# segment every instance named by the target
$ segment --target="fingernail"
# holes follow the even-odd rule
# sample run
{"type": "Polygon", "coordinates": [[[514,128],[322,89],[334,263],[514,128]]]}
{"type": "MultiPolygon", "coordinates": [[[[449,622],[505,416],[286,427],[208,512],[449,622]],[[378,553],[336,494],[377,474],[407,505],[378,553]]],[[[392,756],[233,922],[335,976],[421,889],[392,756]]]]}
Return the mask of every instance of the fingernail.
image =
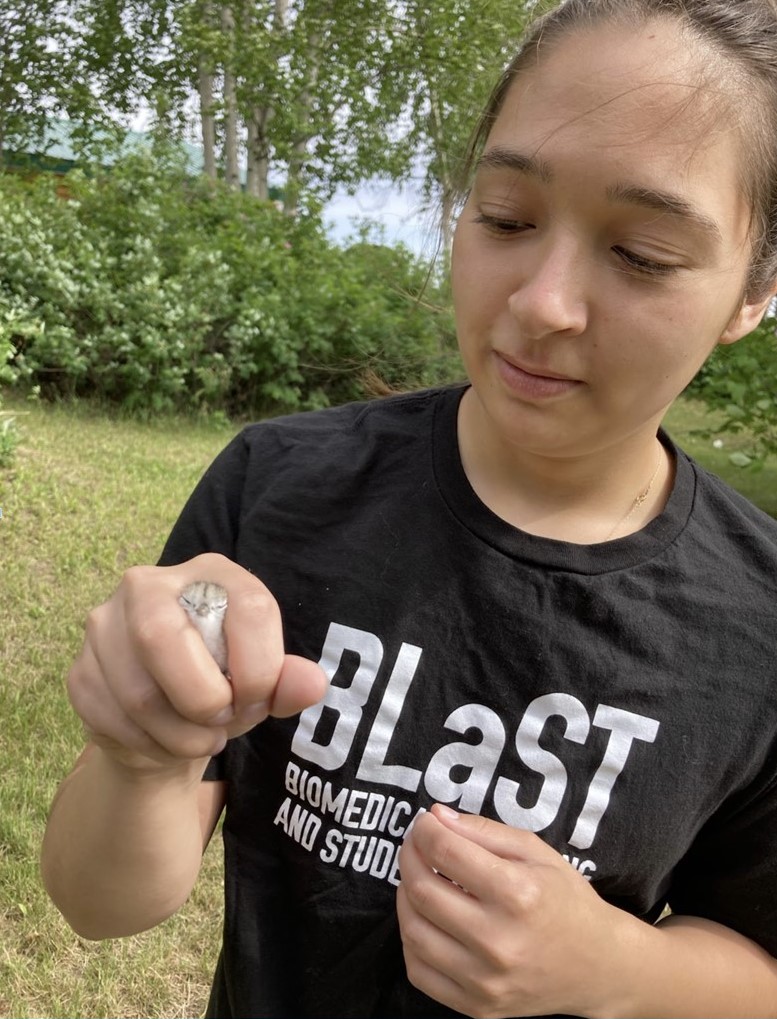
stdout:
{"type": "Polygon", "coordinates": [[[451,820],[457,820],[460,816],[458,812],[446,805],[438,803],[435,806],[435,813],[439,816],[451,820]]]}

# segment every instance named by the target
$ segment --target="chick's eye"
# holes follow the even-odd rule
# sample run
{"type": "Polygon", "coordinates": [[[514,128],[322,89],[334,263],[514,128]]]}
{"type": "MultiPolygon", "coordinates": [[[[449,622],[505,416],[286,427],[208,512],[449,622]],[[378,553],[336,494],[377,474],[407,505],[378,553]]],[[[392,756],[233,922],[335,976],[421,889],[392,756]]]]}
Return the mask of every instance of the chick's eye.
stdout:
{"type": "Polygon", "coordinates": [[[678,272],[679,266],[650,259],[617,245],[612,249],[626,264],[629,269],[646,276],[665,277],[678,272]]]}
{"type": "Polygon", "coordinates": [[[531,225],[522,221],[500,216],[494,216],[482,213],[475,218],[474,222],[485,227],[489,231],[494,234],[509,235],[519,233],[532,228],[531,225]]]}

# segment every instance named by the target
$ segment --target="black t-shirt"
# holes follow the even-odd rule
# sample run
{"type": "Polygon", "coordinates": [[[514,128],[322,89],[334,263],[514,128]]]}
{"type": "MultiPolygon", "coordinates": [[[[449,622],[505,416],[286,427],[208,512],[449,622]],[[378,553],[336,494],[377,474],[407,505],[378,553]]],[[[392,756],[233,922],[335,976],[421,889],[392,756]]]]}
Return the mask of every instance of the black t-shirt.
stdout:
{"type": "Polygon", "coordinates": [[[222,552],[260,577],[280,602],[288,651],[320,662],[332,681],[325,701],[288,720],[269,720],[230,744],[209,772],[228,781],[225,823],[226,904],[224,944],[209,1009],[209,1016],[440,1016],[454,1014],[411,987],[405,974],[395,908],[398,848],[414,818],[436,801],[536,832],[583,874],[606,900],[652,923],[668,902],[676,912],[710,918],[741,932],[777,955],[777,690],[774,641],[777,618],[777,524],[677,450],[676,482],[664,512],[636,535],[587,547],[527,535],[498,518],[477,498],[463,471],[455,435],[461,388],[430,391],[264,422],[247,428],[213,463],[183,511],[160,561],[169,565],[208,550],[222,552]]]}

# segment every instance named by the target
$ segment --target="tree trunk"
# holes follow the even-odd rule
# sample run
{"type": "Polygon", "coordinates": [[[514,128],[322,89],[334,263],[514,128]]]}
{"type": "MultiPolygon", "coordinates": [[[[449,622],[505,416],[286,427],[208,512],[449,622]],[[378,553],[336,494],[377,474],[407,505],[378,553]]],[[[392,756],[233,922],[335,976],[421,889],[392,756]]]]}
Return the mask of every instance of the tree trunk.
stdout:
{"type": "Polygon", "coordinates": [[[320,32],[313,30],[310,36],[308,78],[299,96],[298,105],[298,125],[297,136],[292,148],[288,169],[283,212],[291,218],[297,214],[302,187],[304,166],[307,154],[307,147],[311,137],[310,125],[312,118],[313,99],[319,76],[321,59],[321,37],[320,32]]]}
{"type": "MultiPolygon", "coordinates": [[[[217,176],[215,153],[215,121],[213,111],[214,104],[213,89],[213,78],[208,59],[205,55],[201,53],[198,64],[198,85],[200,104],[202,138],[203,144],[203,172],[211,180],[215,181],[217,176]]],[[[206,3],[202,9],[203,21],[208,22],[210,15],[210,5],[206,3]]]]}
{"type": "MultiPolygon", "coordinates": [[[[268,102],[263,106],[255,106],[249,113],[247,120],[247,192],[261,200],[269,200],[269,173],[270,151],[269,127],[275,112],[272,104],[268,102]]],[[[288,14],[289,0],[275,0],[273,16],[273,33],[278,35],[285,29],[288,14]]]]}
{"type": "Polygon", "coordinates": [[[269,147],[267,133],[267,124],[271,118],[272,108],[255,108],[250,114],[247,125],[247,192],[260,200],[269,200],[269,184],[268,180],[269,166],[269,147]]]}
{"type": "Polygon", "coordinates": [[[215,140],[215,122],[213,112],[213,77],[205,68],[201,61],[199,72],[199,88],[203,150],[203,172],[211,180],[216,180],[215,140]]]}
{"type": "Polygon", "coordinates": [[[235,24],[231,7],[227,6],[222,10],[222,29],[227,41],[228,56],[224,68],[224,94],[225,116],[224,154],[225,180],[229,188],[238,189],[240,185],[238,159],[237,114],[236,85],[234,72],[231,66],[232,54],[235,42],[235,24]]]}
{"type": "Polygon", "coordinates": [[[246,122],[246,156],[247,160],[246,177],[246,193],[256,198],[262,198],[262,179],[258,152],[260,137],[256,114],[256,110],[250,110],[246,122]]]}

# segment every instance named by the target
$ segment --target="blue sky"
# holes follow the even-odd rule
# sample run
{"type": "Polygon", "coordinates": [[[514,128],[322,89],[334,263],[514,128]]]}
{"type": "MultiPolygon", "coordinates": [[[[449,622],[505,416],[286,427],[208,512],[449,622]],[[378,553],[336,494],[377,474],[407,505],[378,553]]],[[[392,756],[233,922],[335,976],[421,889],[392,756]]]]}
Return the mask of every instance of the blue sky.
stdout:
{"type": "Polygon", "coordinates": [[[328,225],[330,234],[335,240],[340,241],[355,233],[359,223],[367,220],[380,224],[384,234],[384,242],[390,244],[402,242],[419,255],[428,255],[434,243],[434,214],[424,210],[422,196],[410,185],[401,187],[391,182],[375,182],[363,186],[352,196],[339,192],[325,208],[324,218],[328,225]]]}

